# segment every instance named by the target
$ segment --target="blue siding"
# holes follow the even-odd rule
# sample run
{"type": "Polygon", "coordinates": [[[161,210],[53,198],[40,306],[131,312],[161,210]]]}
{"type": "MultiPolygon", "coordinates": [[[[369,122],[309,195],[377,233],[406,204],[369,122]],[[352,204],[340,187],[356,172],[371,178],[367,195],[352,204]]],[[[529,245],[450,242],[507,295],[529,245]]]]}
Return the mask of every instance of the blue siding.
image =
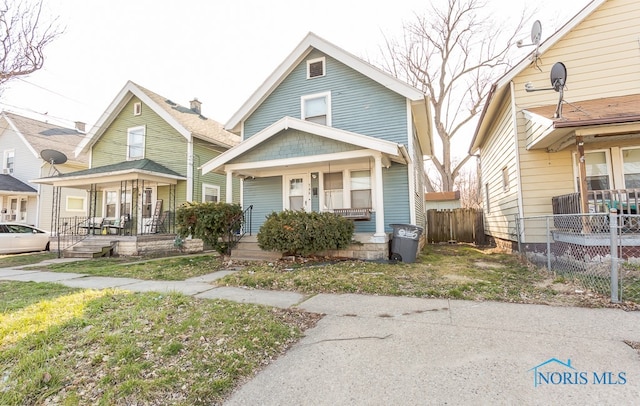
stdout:
{"type": "Polygon", "coordinates": [[[285,116],[301,118],[301,96],[330,91],[332,108],[332,126],[338,128],[407,145],[407,111],[405,98],[334,59],[314,50],[284,80],[251,115],[244,123],[245,139],[255,134],[285,116]],[[306,80],[306,60],[323,56],[326,58],[326,76],[306,80]]]}
{"type": "Polygon", "coordinates": [[[281,212],[283,207],[282,196],[282,177],[276,176],[277,177],[260,178],[252,179],[244,181],[244,201],[243,203],[245,208],[253,204],[252,217],[252,223],[251,232],[255,234],[259,231],[260,226],[264,223],[266,216],[270,214],[274,211],[281,212]]]}
{"type": "Polygon", "coordinates": [[[256,162],[268,160],[290,158],[324,154],[336,153],[361,149],[361,147],[356,146],[342,142],[295,130],[288,130],[274,136],[254,148],[246,153],[233,160],[232,163],[237,163],[256,162]]]}
{"type": "Polygon", "coordinates": [[[385,230],[391,232],[392,230],[389,224],[398,223],[410,223],[410,217],[408,191],[408,179],[407,166],[394,163],[389,169],[383,169],[384,204],[385,206],[385,230]]]}

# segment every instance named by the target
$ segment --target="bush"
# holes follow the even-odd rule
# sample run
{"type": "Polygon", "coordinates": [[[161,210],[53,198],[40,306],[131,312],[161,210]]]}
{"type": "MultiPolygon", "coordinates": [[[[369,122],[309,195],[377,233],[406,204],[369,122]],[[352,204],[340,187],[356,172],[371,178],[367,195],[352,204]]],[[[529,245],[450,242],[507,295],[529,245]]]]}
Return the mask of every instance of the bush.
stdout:
{"type": "Polygon", "coordinates": [[[217,203],[196,203],[188,202],[181,205],[177,211],[176,216],[177,236],[184,238],[190,235],[196,238],[202,239],[204,243],[209,245],[214,249],[220,253],[226,253],[229,247],[228,232],[234,228],[234,222],[239,229],[242,213],[242,209],[239,204],[217,203]]]}
{"type": "Polygon", "coordinates": [[[261,227],[257,236],[259,246],[264,250],[279,251],[291,255],[307,255],[331,249],[342,249],[348,247],[351,243],[354,230],[354,225],[353,221],[332,213],[327,212],[323,213],[285,210],[281,212],[274,212],[267,216],[266,221],[261,227]]]}

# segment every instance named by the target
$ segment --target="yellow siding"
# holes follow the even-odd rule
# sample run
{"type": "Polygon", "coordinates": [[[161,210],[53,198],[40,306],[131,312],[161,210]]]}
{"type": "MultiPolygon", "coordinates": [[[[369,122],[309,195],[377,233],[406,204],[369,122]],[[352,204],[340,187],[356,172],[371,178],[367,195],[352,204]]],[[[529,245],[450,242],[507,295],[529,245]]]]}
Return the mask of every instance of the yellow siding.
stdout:
{"type": "Polygon", "coordinates": [[[487,234],[499,239],[507,239],[515,232],[514,221],[518,211],[517,189],[518,187],[512,115],[508,97],[503,102],[490,131],[492,135],[487,140],[481,152],[482,156],[481,166],[482,170],[482,188],[485,210],[485,230],[487,234]],[[503,183],[503,169],[506,165],[509,176],[509,190],[505,191],[503,183]],[[487,206],[486,184],[489,188],[489,201],[487,206]]]}

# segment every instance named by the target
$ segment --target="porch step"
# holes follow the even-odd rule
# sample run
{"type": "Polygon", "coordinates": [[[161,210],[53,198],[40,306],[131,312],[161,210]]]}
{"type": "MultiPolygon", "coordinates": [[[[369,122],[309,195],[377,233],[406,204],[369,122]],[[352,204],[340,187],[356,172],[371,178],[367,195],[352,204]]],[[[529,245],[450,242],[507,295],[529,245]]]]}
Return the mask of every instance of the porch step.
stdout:
{"type": "Polygon", "coordinates": [[[231,250],[231,258],[240,260],[257,261],[274,261],[280,259],[283,253],[270,251],[264,251],[259,247],[256,239],[250,237],[246,241],[244,238],[231,250]]]}
{"type": "Polygon", "coordinates": [[[68,258],[95,258],[109,256],[112,254],[114,247],[116,243],[108,240],[95,240],[87,239],[63,251],[63,257],[68,258]]]}

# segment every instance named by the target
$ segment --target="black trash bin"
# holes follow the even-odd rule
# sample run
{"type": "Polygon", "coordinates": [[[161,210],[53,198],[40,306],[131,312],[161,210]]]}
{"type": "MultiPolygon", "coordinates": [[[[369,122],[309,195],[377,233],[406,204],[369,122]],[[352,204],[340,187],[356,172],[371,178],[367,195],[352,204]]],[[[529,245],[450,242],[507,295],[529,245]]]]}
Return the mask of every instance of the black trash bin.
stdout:
{"type": "Polygon", "coordinates": [[[416,260],[420,237],[423,231],[422,227],[409,224],[389,224],[393,229],[393,236],[391,244],[391,254],[390,258],[393,260],[400,261],[407,263],[411,263],[416,260]]]}

